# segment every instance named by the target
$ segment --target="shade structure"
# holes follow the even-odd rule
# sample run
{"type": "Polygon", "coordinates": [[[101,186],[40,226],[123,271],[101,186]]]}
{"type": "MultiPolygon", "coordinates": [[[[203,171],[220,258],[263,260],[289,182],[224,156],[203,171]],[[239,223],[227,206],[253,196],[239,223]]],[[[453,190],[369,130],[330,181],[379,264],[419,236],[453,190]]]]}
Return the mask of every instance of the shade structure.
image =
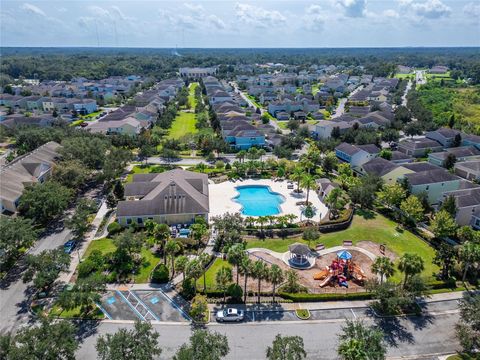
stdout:
{"type": "Polygon", "coordinates": [[[344,250],[337,252],[337,257],[340,259],[346,260],[350,260],[352,257],[351,253],[345,250],[344,250]]]}

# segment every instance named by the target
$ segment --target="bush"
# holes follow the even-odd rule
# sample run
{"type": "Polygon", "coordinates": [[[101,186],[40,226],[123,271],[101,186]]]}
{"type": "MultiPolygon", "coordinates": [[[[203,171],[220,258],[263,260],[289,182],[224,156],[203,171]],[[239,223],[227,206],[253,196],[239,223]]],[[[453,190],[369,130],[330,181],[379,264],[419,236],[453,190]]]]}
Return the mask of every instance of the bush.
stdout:
{"type": "Polygon", "coordinates": [[[107,228],[109,236],[120,232],[124,229],[123,228],[118,222],[113,222],[109,224],[107,228]]]}
{"type": "Polygon", "coordinates": [[[335,294],[316,294],[300,293],[296,294],[294,293],[290,293],[280,292],[279,296],[285,299],[290,300],[294,302],[307,302],[328,301],[351,300],[368,300],[372,298],[372,293],[357,293],[335,294]]]}
{"type": "Polygon", "coordinates": [[[302,236],[303,240],[309,241],[313,241],[318,239],[320,236],[320,232],[315,229],[306,229],[302,236]]]}
{"type": "Polygon", "coordinates": [[[164,283],[168,282],[169,278],[169,271],[165,264],[159,264],[153,271],[151,275],[151,282],[154,283],[164,283]]]}
{"type": "Polygon", "coordinates": [[[238,285],[234,283],[235,284],[232,284],[228,287],[227,292],[228,296],[235,300],[241,300],[243,296],[243,289],[238,285]]]}
{"type": "Polygon", "coordinates": [[[191,300],[195,295],[194,279],[190,278],[186,278],[182,283],[182,287],[181,294],[186,300],[191,300]]]}
{"type": "Polygon", "coordinates": [[[116,271],[112,271],[111,274],[110,272],[106,278],[106,282],[109,283],[113,283],[117,282],[118,279],[116,278],[118,277],[116,271]]]}

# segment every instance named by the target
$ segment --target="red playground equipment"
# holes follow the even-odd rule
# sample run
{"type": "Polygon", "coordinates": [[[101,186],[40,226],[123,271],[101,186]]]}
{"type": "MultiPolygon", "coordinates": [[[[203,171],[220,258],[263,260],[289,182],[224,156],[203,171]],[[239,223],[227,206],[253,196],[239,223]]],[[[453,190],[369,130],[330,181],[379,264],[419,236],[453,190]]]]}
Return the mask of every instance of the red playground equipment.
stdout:
{"type": "Polygon", "coordinates": [[[348,280],[352,279],[359,282],[362,282],[366,279],[366,275],[359,265],[353,262],[351,254],[345,250],[337,254],[337,259],[333,260],[330,266],[326,266],[325,269],[314,275],[314,280],[321,280],[320,287],[323,287],[332,282],[342,287],[348,288],[348,280]]]}

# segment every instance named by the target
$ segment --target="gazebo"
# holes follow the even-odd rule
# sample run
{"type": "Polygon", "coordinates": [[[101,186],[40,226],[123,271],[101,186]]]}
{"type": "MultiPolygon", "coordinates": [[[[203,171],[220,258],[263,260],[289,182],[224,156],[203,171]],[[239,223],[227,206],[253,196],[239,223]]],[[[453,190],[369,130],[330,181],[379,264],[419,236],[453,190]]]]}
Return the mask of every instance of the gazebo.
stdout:
{"type": "Polygon", "coordinates": [[[308,266],[310,265],[309,258],[311,255],[311,251],[307,245],[299,243],[295,243],[289,246],[290,257],[289,258],[289,264],[290,262],[293,266],[302,267],[308,266]]]}

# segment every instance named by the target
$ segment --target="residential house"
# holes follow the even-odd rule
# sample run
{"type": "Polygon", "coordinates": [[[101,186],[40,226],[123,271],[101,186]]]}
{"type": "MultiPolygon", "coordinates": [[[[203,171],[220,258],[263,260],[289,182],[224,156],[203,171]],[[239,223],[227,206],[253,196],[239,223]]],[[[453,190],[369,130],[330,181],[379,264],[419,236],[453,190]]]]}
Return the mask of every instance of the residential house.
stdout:
{"type": "Polygon", "coordinates": [[[480,136],[469,134],[461,133],[462,141],[461,145],[464,146],[474,146],[478,149],[480,150],[480,136]]]}
{"type": "Polygon", "coordinates": [[[437,204],[441,199],[444,192],[457,190],[460,188],[461,178],[455,175],[451,174],[445,169],[437,169],[435,170],[418,172],[405,175],[409,189],[412,194],[417,195],[426,192],[428,196],[428,201],[432,204],[437,204]]]}
{"type": "Polygon", "coordinates": [[[179,73],[182,78],[202,78],[215,75],[217,71],[217,67],[193,67],[195,68],[188,67],[184,67],[179,69],[179,73]]]}
{"type": "Polygon", "coordinates": [[[398,150],[408,155],[415,157],[424,157],[429,152],[438,152],[442,150],[443,146],[439,143],[437,141],[425,138],[419,139],[410,139],[404,140],[399,142],[398,150]]]}
{"type": "Polygon", "coordinates": [[[91,113],[97,111],[97,104],[96,100],[90,99],[78,99],[80,100],[75,100],[73,103],[73,107],[76,112],[82,115],[86,115],[91,113]]]}
{"type": "Polygon", "coordinates": [[[463,178],[471,181],[475,181],[479,182],[480,180],[480,159],[476,159],[476,160],[460,162],[455,164],[454,167],[454,173],[463,178]]]}
{"type": "Polygon", "coordinates": [[[363,165],[372,159],[378,156],[380,149],[376,146],[372,144],[368,145],[352,145],[344,142],[339,145],[335,148],[335,153],[337,157],[341,160],[350,164],[352,168],[363,165]]]}
{"type": "Polygon", "coordinates": [[[351,128],[351,124],[347,122],[343,121],[338,122],[330,120],[320,120],[315,124],[315,128],[314,132],[315,132],[318,139],[326,139],[331,137],[331,134],[334,128],[338,128],[340,134],[344,134],[347,130],[351,128]]]}
{"type": "Polygon", "coordinates": [[[414,158],[406,154],[396,150],[394,151],[392,151],[392,159],[391,157],[390,161],[396,164],[399,164],[410,163],[414,161],[414,158]]]}
{"type": "Polygon", "coordinates": [[[170,225],[183,224],[192,224],[197,217],[202,217],[208,222],[209,204],[208,175],[179,169],[158,174],[153,173],[147,174],[135,174],[131,183],[125,184],[125,196],[127,200],[118,202],[116,215],[118,223],[124,226],[135,224],[142,226],[149,220],[170,225]]]}
{"type": "Polygon", "coordinates": [[[122,134],[134,136],[140,134],[142,128],[149,128],[149,122],[147,121],[139,120],[132,116],[127,117],[122,119],[116,120],[100,121],[93,123],[89,124],[85,129],[93,133],[102,133],[107,135],[118,134],[122,134]]]}
{"type": "Polygon", "coordinates": [[[480,150],[472,146],[466,146],[464,147],[448,148],[442,152],[430,153],[428,156],[428,161],[434,165],[443,166],[445,161],[449,155],[454,155],[456,162],[466,161],[470,159],[476,159],[480,158],[480,150]]]}
{"type": "Polygon", "coordinates": [[[27,154],[16,159],[10,163],[0,168],[0,204],[2,213],[15,213],[19,204],[20,199],[24,191],[27,186],[43,182],[51,176],[53,166],[55,162],[59,157],[59,152],[60,145],[55,142],[48,142],[35,150],[27,154]]]}
{"type": "Polygon", "coordinates": [[[455,200],[455,204],[457,209],[455,216],[456,223],[460,226],[467,226],[469,225],[476,229],[480,229],[480,187],[475,187],[471,186],[464,189],[460,189],[456,191],[444,192],[442,199],[443,203],[448,197],[453,196],[455,200]]]}
{"type": "Polygon", "coordinates": [[[340,186],[336,183],[332,182],[330,179],[326,178],[321,178],[316,180],[317,187],[317,191],[319,198],[323,201],[328,194],[334,189],[339,187],[340,186]]]}
{"type": "MultiPolygon", "coordinates": [[[[454,146],[456,136],[461,134],[460,131],[448,128],[441,128],[434,131],[427,132],[425,135],[428,139],[434,140],[441,144],[444,148],[446,148],[454,146]]],[[[460,145],[460,143],[457,145],[456,146],[460,145]]]]}

